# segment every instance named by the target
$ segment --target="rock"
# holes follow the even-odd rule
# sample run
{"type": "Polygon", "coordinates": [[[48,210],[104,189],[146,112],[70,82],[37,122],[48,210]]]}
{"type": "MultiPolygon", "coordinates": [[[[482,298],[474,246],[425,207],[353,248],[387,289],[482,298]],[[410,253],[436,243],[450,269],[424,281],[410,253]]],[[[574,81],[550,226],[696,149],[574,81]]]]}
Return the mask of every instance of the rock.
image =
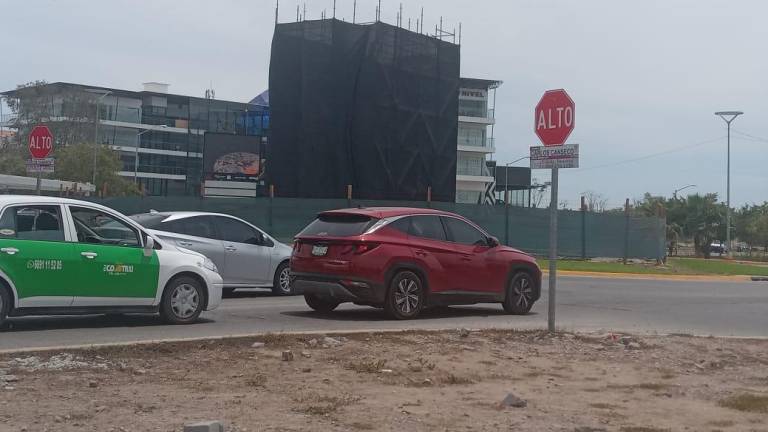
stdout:
{"type": "Polygon", "coordinates": [[[527,401],[523,400],[512,393],[508,393],[506,397],[499,403],[499,408],[503,409],[504,408],[512,407],[517,408],[523,408],[527,406],[527,401]]]}
{"type": "Polygon", "coordinates": [[[343,345],[344,341],[340,338],[325,337],[324,339],[323,337],[322,343],[324,346],[333,347],[337,347],[343,345]]]}
{"type": "Polygon", "coordinates": [[[15,390],[15,387],[11,386],[6,386],[2,388],[7,391],[11,391],[15,390]]]}
{"type": "Polygon", "coordinates": [[[285,350],[287,351],[283,351],[281,355],[282,361],[293,361],[294,359],[294,355],[292,351],[290,350],[285,350]]]}
{"type": "Polygon", "coordinates": [[[383,374],[392,374],[394,371],[391,369],[381,369],[379,372],[383,374]]]}
{"type": "Polygon", "coordinates": [[[313,370],[311,368],[307,367],[300,370],[302,371],[300,372],[305,373],[309,373],[313,370]]]}
{"type": "Polygon", "coordinates": [[[308,343],[309,346],[311,347],[315,347],[319,344],[318,340],[313,338],[308,343]]]}
{"type": "Polygon", "coordinates": [[[633,342],[633,338],[630,336],[623,336],[619,338],[619,342],[624,345],[626,346],[633,342]]]}
{"type": "Polygon", "coordinates": [[[224,427],[222,422],[218,421],[206,421],[197,423],[185,425],[183,431],[184,432],[224,432],[224,427]]]}
{"type": "Polygon", "coordinates": [[[10,383],[14,382],[18,382],[19,378],[15,375],[0,375],[0,382],[10,383]]]}
{"type": "Polygon", "coordinates": [[[639,343],[635,342],[630,342],[624,346],[626,347],[624,348],[631,350],[640,350],[642,347],[639,343]]]}
{"type": "Polygon", "coordinates": [[[98,382],[94,381],[89,381],[88,386],[91,388],[97,388],[98,386],[98,382]]]}
{"type": "Polygon", "coordinates": [[[136,369],[135,371],[134,369],[134,374],[139,375],[143,375],[147,373],[148,372],[144,369],[136,369]]]}
{"type": "Polygon", "coordinates": [[[312,356],[310,352],[306,351],[303,351],[300,353],[302,357],[307,358],[311,358],[312,356]]]}
{"type": "Polygon", "coordinates": [[[468,329],[464,328],[460,328],[459,330],[458,328],[458,335],[463,338],[465,338],[469,336],[470,335],[470,331],[468,329]]]}
{"type": "Polygon", "coordinates": [[[250,346],[253,348],[257,349],[265,347],[265,343],[263,342],[255,342],[250,346]]]}

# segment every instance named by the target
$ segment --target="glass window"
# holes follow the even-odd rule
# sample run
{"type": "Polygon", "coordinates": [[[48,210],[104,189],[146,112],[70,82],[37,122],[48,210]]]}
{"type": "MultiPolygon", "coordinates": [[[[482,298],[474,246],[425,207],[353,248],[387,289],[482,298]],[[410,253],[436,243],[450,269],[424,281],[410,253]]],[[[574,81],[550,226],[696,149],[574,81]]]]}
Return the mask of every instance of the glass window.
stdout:
{"type": "Polygon", "coordinates": [[[192,217],[184,218],[162,223],[158,228],[160,230],[173,232],[193,236],[208,238],[217,238],[214,227],[213,217],[209,216],[198,216],[192,217]]]}
{"type": "Polygon", "coordinates": [[[253,244],[259,245],[263,244],[264,240],[263,234],[244,223],[234,219],[226,217],[216,216],[215,221],[219,239],[222,240],[231,242],[253,244]]]}
{"type": "Polygon", "coordinates": [[[410,219],[412,219],[409,234],[418,237],[444,241],[446,240],[446,236],[444,228],[438,216],[415,216],[410,219]]]}
{"type": "Polygon", "coordinates": [[[450,217],[444,217],[443,220],[450,236],[450,240],[454,242],[467,245],[484,246],[488,245],[488,241],[486,236],[474,227],[461,220],[450,217]]]}
{"type": "Polygon", "coordinates": [[[123,221],[111,215],[99,210],[80,207],[70,207],[70,211],[73,217],[77,234],[78,241],[82,243],[114,245],[120,246],[137,247],[141,245],[138,232],[132,227],[123,221]]]}
{"type": "Polygon", "coordinates": [[[343,214],[326,214],[320,216],[306,227],[298,236],[342,237],[346,237],[360,235],[369,229],[378,219],[363,215],[343,214]]]}
{"type": "Polygon", "coordinates": [[[403,233],[408,234],[410,230],[411,221],[411,217],[404,217],[390,223],[388,226],[403,233]]]}
{"type": "Polygon", "coordinates": [[[18,206],[6,209],[0,219],[0,238],[16,238],[26,240],[57,241],[64,241],[64,234],[61,221],[60,206],[18,206]]]}

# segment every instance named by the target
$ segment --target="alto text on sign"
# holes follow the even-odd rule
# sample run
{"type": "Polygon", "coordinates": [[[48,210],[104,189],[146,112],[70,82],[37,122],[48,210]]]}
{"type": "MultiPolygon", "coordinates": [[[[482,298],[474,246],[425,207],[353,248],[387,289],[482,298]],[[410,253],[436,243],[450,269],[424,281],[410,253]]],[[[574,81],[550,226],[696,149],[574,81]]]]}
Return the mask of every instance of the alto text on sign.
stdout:
{"type": "Polygon", "coordinates": [[[40,159],[48,157],[53,150],[53,136],[48,127],[46,126],[35,126],[31,132],[29,138],[29,151],[32,157],[36,159],[40,159]]]}
{"type": "Polygon", "coordinates": [[[546,91],[535,108],[535,132],[541,141],[546,146],[558,146],[564,144],[570,134],[575,126],[575,104],[564,89],[546,91]]]}

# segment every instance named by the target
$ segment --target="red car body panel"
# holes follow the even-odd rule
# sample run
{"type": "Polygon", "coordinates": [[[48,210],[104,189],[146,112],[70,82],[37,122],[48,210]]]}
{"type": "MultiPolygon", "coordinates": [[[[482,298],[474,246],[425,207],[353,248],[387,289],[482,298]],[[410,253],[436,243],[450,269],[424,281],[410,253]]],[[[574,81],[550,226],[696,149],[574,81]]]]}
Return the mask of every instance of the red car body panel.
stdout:
{"type": "MultiPolygon", "coordinates": [[[[534,258],[516,249],[499,245],[470,245],[419,237],[406,233],[388,224],[361,234],[343,237],[308,235],[301,233],[296,237],[290,265],[297,292],[319,289],[316,285],[322,285],[322,290],[331,289],[331,295],[338,296],[340,300],[379,306],[382,302],[391,278],[400,269],[415,271],[424,281],[428,294],[427,304],[462,304],[489,301],[503,301],[511,275],[516,271],[527,271],[536,282],[535,301],[540,295],[541,272],[534,258]],[[314,246],[327,247],[327,252],[321,256],[312,255],[314,246]],[[334,291],[333,284],[342,288],[334,291]]],[[[367,208],[335,210],[321,213],[318,217],[367,217],[375,220],[400,217],[425,215],[455,218],[467,223],[489,237],[485,231],[467,219],[455,214],[431,209],[394,208],[367,208]]]]}

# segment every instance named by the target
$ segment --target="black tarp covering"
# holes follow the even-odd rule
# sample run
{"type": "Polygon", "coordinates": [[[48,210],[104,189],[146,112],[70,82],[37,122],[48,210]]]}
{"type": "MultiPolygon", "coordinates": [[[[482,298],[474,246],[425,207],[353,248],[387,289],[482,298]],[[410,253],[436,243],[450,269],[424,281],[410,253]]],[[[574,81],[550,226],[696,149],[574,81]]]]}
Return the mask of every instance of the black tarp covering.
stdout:
{"type": "Polygon", "coordinates": [[[425,200],[430,185],[434,201],[455,201],[459,72],[459,46],[383,23],[357,25],[334,20],[277,24],[273,38],[269,80],[271,117],[270,144],[267,157],[269,181],[275,186],[277,196],[313,198],[344,197],[348,183],[352,185],[354,198],[362,199],[425,200]]]}

